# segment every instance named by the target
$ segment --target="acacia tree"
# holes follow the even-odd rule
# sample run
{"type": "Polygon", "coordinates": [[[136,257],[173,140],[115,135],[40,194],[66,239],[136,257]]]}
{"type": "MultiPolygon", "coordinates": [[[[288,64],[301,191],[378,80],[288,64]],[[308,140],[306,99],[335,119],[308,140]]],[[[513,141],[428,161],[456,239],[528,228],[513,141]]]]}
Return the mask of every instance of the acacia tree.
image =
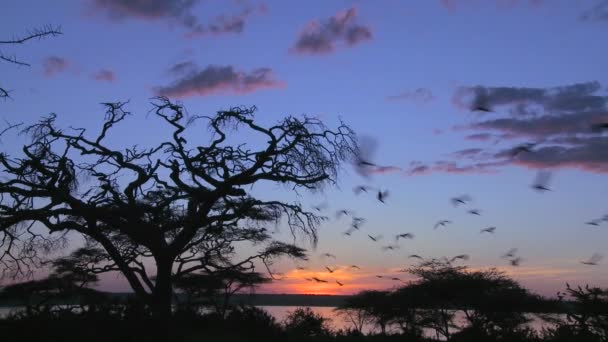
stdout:
{"type": "Polygon", "coordinates": [[[301,233],[316,243],[316,229],[323,218],[303,208],[300,203],[258,198],[244,190],[259,182],[282,183],[294,189],[316,190],[336,182],[341,163],[358,151],[354,131],[342,123],[334,130],[330,130],[319,120],[308,117],[286,117],[273,126],[265,127],[253,121],[256,108],[235,108],[218,112],[213,116],[186,116],[182,106],[160,96],[153,101],[153,112],[170,130],[171,138],[149,148],[132,147],[115,150],[108,141],[112,130],[131,114],[124,109],[125,103],[105,103],[106,113],[100,132],[92,135],[84,129],[63,130],[57,127],[54,114],[23,130],[32,137],[18,158],[0,153],[0,260],[5,271],[15,275],[27,273],[28,267],[40,260],[40,251],[62,246],[67,232],[80,234],[96,252],[88,258],[90,271],[96,273],[120,271],[137,296],[151,308],[154,316],[163,319],[171,316],[171,301],[174,280],[196,271],[211,273],[229,270],[254,270],[257,264],[269,265],[274,258],[282,256],[305,258],[305,250],[293,244],[275,240],[268,232],[267,225],[280,223],[288,227],[293,235],[301,233]],[[190,145],[185,134],[193,129],[192,123],[206,121],[211,137],[208,145],[190,145]],[[246,130],[264,138],[262,146],[237,142],[236,130],[246,130]],[[234,246],[242,242],[257,246],[259,252],[239,258],[234,246]],[[153,261],[152,266],[144,261],[147,257],[153,261]]]}
{"type": "MultiPolygon", "coordinates": [[[[44,26],[44,27],[31,30],[25,36],[15,37],[4,40],[0,40],[0,49],[4,46],[14,46],[24,44],[30,40],[41,39],[62,34],[60,27],[44,26]]],[[[29,67],[30,64],[18,58],[14,55],[9,55],[0,50],[0,62],[5,62],[16,65],[29,67]]],[[[6,89],[0,86],[0,99],[5,98],[9,98],[9,91],[6,89]]]]}

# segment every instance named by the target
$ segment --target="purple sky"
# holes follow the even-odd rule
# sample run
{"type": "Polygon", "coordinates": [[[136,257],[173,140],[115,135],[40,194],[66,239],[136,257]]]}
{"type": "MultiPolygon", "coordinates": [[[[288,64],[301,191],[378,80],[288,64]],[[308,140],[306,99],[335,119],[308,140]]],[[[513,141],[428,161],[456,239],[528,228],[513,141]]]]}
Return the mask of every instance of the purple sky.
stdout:
{"type": "MultiPolygon", "coordinates": [[[[347,167],[338,188],[319,195],[303,195],[302,202],[313,204],[327,202],[330,218],[336,209],[349,208],[367,219],[362,231],[344,238],[348,220],[331,220],[321,227],[319,245],[306,266],[321,277],[328,262],[339,269],[337,278],[348,283],[343,287],[313,288],[288,260],[274,266],[288,277],[266,290],[284,292],[349,293],[365,287],[384,287],[394,285],[374,276],[378,274],[405,275],[395,271],[409,265],[408,254],[436,257],[468,253],[471,267],[499,266],[537,292],[553,294],[568,282],[608,286],[608,260],[592,267],[579,263],[594,253],[607,254],[608,221],[595,228],[584,223],[608,214],[608,135],[589,131],[592,123],[608,119],[608,80],[603,72],[607,64],[608,1],[529,0],[303,1],[91,0],[51,2],[40,0],[7,0],[0,19],[1,40],[47,24],[62,26],[63,36],[1,49],[2,55],[15,56],[33,65],[29,68],[0,63],[0,86],[11,91],[11,99],[0,103],[0,120],[31,122],[54,111],[64,126],[97,128],[103,117],[101,102],[130,100],[129,109],[135,114],[113,139],[118,146],[149,143],[167,132],[149,115],[149,99],[158,94],[181,100],[190,113],[207,114],[236,105],[257,105],[259,120],[269,123],[286,114],[314,114],[334,125],[339,116],[361,134],[377,139],[376,162],[394,167],[370,179],[370,185],[391,190],[385,206],[377,202],[372,195],[354,196],[352,187],[367,182],[347,167]],[[551,192],[537,193],[530,188],[538,168],[553,170],[551,192]],[[464,207],[454,208],[448,199],[461,194],[472,195],[471,208],[481,209],[481,216],[470,215],[464,207]],[[522,142],[540,142],[535,152],[511,160],[507,151],[522,142]],[[385,252],[380,249],[398,233],[413,232],[416,239],[401,242],[398,250],[385,252]],[[523,263],[516,269],[499,256],[516,246],[523,263]],[[433,226],[440,218],[454,221],[452,225],[434,231],[433,226]],[[495,235],[479,234],[480,229],[496,225],[495,235]],[[319,255],[329,250],[338,257],[327,262],[319,255]],[[491,109],[491,113],[469,111],[476,104],[491,109]],[[384,240],[374,244],[366,235],[383,234],[384,240]],[[353,273],[345,268],[356,263],[363,269],[353,273]]],[[[295,199],[291,192],[272,186],[265,192],[282,199],[295,199]]],[[[125,290],[125,283],[112,277],[104,280],[105,289],[125,290]]],[[[23,141],[2,139],[3,149],[15,152],[23,141]]]]}

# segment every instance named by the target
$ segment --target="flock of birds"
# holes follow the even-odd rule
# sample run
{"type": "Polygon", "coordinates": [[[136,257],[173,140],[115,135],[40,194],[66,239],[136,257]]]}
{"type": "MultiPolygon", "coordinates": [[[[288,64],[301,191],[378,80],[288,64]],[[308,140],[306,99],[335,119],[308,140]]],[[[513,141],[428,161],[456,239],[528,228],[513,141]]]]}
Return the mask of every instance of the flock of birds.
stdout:
{"type": "MultiPolygon", "coordinates": [[[[359,142],[360,146],[359,153],[354,162],[355,172],[367,179],[374,173],[380,173],[394,166],[381,166],[371,161],[371,156],[375,148],[375,140],[368,137],[362,137],[359,142]]],[[[363,217],[355,216],[354,212],[348,209],[340,209],[335,212],[335,219],[339,220],[344,217],[351,217],[350,227],[342,235],[350,237],[355,231],[360,231],[362,226],[366,221],[363,217]]],[[[375,197],[378,202],[385,204],[389,196],[390,191],[365,185],[359,185],[353,188],[354,195],[375,193],[375,197]]],[[[535,191],[542,192],[553,191],[550,187],[551,172],[542,169],[537,174],[531,186],[535,191]]],[[[388,251],[398,249],[400,239],[415,239],[414,233],[406,232],[394,235],[392,242],[380,247],[384,251],[388,251]]],[[[525,143],[512,149],[510,155],[515,158],[522,154],[535,152],[534,147],[539,143],[525,143]]],[[[518,249],[512,248],[500,257],[506,259],[511,266],[519,266],[523,261],[522,257],[517,255],[518,249]]],[[[472,202],[472,197],[468,195],[461,195],[450,199],[451,204],[456,207],[467,205],[472,202]]],[[[601,254],[595,253],[587,260],[580,261],[581,264],[592,266],[598,265],[603,258],[601,254]]],[[[604,223],[608,223],[608,214],[602,217],[585,223],[590,226],[597,227],[604,223]]],[[[462,254],[449,258],[444,258],[449,264],[461,260],[469,260],[469,254],[462,254]]],[[[445,218],[436,222],[432,229],[445,228],[453,222],[445,218]]],[[[594,132],[608,130],[608,123],[602,123],[591,126],[594,132]]],[[[497,229],[496,225],[480,229],[480,234],[494,234],[497,229]]],[[[303,279],[311,282],[322,283],[329,283],[329,280],[315,276],[303,279]]],[[[374,235],[366,234],[372,243],[378,243],[383,239],[383,235],[374,235]]],[[[382,275],[376,275],[376,278],[402,282],[401,278],[382,275]]],[[[466,210],[469,215],[481,216],[481,210],[475,208],[466,210]]],[[[324,203],[313,208],[320,212],[325,211],[328,204],[324,203]]],[[[324,253],[320,256],[325,259],[336,259],[336,255],[329,253],[324,253]]],[[[337,268],[329,266],[324,266],[329,276],[335,272],[337,268]]],[[[490,112],[491,110],[486,107],[475,107],[474,111],[490,112]]],[[[407,257],[413,259],[425,260],[421,255],[412,254],[407,257]]],[[[350,265],[349,270],[361,270],[358,265],[350,265]]],[[[338,286],[346,285],[337,279],[333,279],[338,286]]],[[[306,267],[298,266],[297,270],[306,270],[306,267]]]]}

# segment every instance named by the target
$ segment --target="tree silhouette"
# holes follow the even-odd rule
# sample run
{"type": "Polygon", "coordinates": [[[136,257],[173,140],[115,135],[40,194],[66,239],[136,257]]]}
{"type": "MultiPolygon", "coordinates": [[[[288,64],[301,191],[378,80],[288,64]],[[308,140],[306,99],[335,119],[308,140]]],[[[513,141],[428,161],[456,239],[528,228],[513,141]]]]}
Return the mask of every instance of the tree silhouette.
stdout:
{"type": "MultiPolygon", "coordinates": [[[[20,45],[35,39],[41,39],[62,34],[60,27],[53,27],[48,25],[41,28],[37,28],[27,32],[25,36],[17,37],[13,37],[12,39],[4,40],[0,40],[0,47],[5,46],[11,46],[20,45]]],[[[16,55],[8,55],[0,51],[0,61],[20,66],[30,66],[30,64],[16,57],[16,55]]],[[[0,87],[0,99],[5,98],[9,98],[9,91],[1,86],[0,87]]]]}
{"type": "Polygon", "coordinates": [[[323,218],[302,208],[300,203],[258,198],[245,190],[258,183],[266,182],[283,184],[293,189],[317,190],[336,182],[341,163],[357,152],[355,133],[343,123],[335,130],[329,130],[319,119],[286,117],[273,126],[265,127],[253,121],[256,108],[235,108],[218,112],[213,116],[186,116],[184,107],[160,96],[153,101],[153,113],[169,127],[171,138],[152,147],[144,148],[136,146],[116,150],[109,141],[112,130],[131,114],[124,110],[125,103],[105,103],[106,113],[100,133],[91,135],[84,129],[61,129],[56,126],[54,114],[23,130],[31,137],[31,142],[23,147],[19,157],[0,154],[0,259],[4,273],[14,276],[28,274],[33,266],[42,260],[42,252],[62,247],[66,242],[66,233],[79,233],[96,252],[90,259],[89,271],[97,273],[119,271],[126,279],[138,298],[151,308],[155,317],[166,320],[170,315],[174,280],[199,271],[211,273],[232,270],[243,272],[255,270],[256,263],[263,264],[272,276],[270,265],[275,258],[283,256],[305,258],[305,250],[293,244],[275,240],[265,226],[283,223],[294,237],[301,233],[316,244],[316,228],[323,218]],[[189,144],[185,134],[191,131],[194,122],[206,121],[212,139],[208,145],[189,144]],[[238,257],[235,244],[249,244],[258,248],[256,253],[238,257]],[[249,134],[258,136],[241,143],[238,139],[249,134]],[[155,262],[145,264],[146,258],[155,262]]]}

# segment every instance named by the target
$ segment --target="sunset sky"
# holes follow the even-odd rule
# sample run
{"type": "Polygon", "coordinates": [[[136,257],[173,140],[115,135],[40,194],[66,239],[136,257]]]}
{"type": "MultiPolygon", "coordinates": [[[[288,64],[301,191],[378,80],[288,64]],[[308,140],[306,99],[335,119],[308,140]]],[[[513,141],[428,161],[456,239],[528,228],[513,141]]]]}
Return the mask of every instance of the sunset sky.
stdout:
{"type": "MultiPolygon", "coordinates": [[[[340,117],[358,133],[376,140],[375,162],[393,167],[366,180],[346,164],[338,187],[315,195],[305,193],[299,198],[282,186],[265,189],[265,195],[305,203],[308,208],[326,202],[329,220],[320,227],[318,245],[307,262],[279,261],[273,267],[285,277],[258,292],[348,294],[367,288],[387,288],[400,284],[384,277],[410,278],[399,270],[413,263],[410,253],[429,258],[470,254],[470,268],[498,267],[537,293],[552,295],[566,283],[608,286],[608,258],[591,267],[580,263],[595,253],[608,256],[608,221],[595,228],[584,223],[608,215],[608,133],[592,133],[590,125],[608,119],[608,44],[608,1],[534,0],[315,0],[301,1],[139,0],[5,0],[0,17],[0,41],[45,25],[61,26],[63,35],[18,46],[2,46],[1,53],[31,64],[28,68],[0,62],[0,87],[10,90],[11,99],[0,102],[0,121],[31,123],[48,113],[57,113],[59,125],[96,129],[104,117],[101,102],[130,101],[127,108],[134,113],[113,138],[116,146],[149,145],[168,133],[150,113],[150,98],[160,94],[181,101],[190,113],[209,115],[235,105],[256,106],[261,122],[272,123],[286,115],[314,115],[334,127],[340,117]],[[350,222],[348,218],[335,219],[334,213],[344,207],[367,219],[360,231],[344,236],[350,222]],[[552,170],[551,191],[539,193],[530,188],[538,169],[552,170]],[[376,201],[374,193],[355,195],[351,189],[360,183],[390,191],[385,204],[376,201]],[[525,142],[538,142],[534,152],[511,159],[506,152],[525,142]],[[414,240],[400,240],[397,250],[385,251],[380,247],[393,243],[395,234],[413,232],[414,240]],[[501,255],[516,247],[522,264],[514,268],[501,255]],[[465,194],[472,196],[472,203],[454,208],[449,198],[465,194]],[[471,112],[477,100],[494,112],[471,112]],[[303,279],[315,276],[330,282],[318,285],[303,279]],[[435,230],[433,226],[443,218],[454,223],[435,230]],[[480,234],[480,229],[497,226],[495,234],[480,234]],[[467,213],[468,209],[480,209],[481,217],[467,213]],[[337,255],[335,259],[321,256],[327,252],[337,255]],[[367,235],[383,237],[374,243],[367,235]],[[338,268],[330,275],[324,267],[338,268]]],[[[127,283],[113,276],[104,278],[100,288],[113,291],[128,291],[127,283]]],[[[2,150],[16,153],[24,140],[2,138],[2,150]]],[[[289,241],[289,233],[280,227],[276,235],[289,241]]],[[[209,140],[201,128],[201,145],[209,140]]]]}

